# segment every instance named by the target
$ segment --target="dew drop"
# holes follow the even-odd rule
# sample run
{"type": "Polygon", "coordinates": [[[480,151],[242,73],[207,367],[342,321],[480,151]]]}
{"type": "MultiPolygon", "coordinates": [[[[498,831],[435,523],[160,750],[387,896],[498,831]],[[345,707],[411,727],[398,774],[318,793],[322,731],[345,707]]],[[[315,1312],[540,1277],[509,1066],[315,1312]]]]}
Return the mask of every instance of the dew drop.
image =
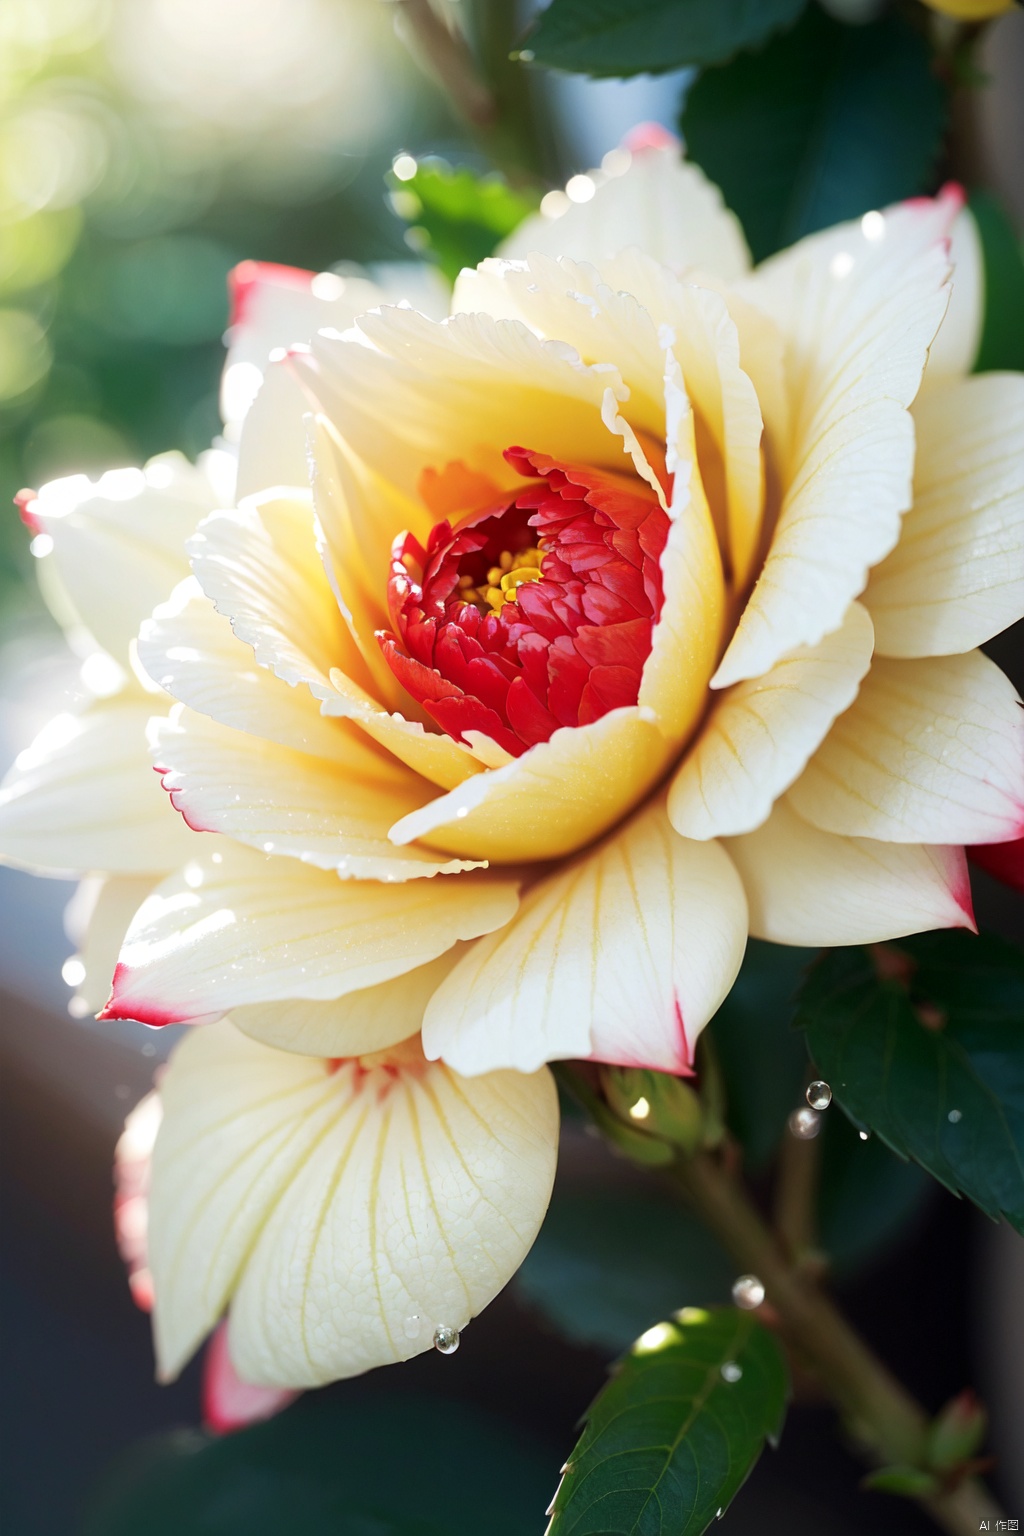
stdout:
{"type": "Polygon", "coordinates": [[[950,1123],[955,1124],[959,1122],[962,1118],[962,1111],[958,1109],[952,1109],[948,1114],[947,1118],[950,1123]]]}
{"type": "Polygon", "coordinates": [[[433,1343],[436,1350],[445,1355],[450,1355],[455,1353],[459,1347],[460,1341],[460,1334],[457,1328],[441,1324],[434,1330],[433,1343]]]}
{"type": "Polygon", "coordinates": [[[832,1100],[832,1091],[830,1085],[823,1080],[815,1080],[810,1083],[806,1090],[806,1099],[809,1106],[816,1111],[822,1111],[828,1108],[832,1100]]]}
{"type": "Polygon", "coordinates": [[[805,1140],[814,1139],[819,1133],[821,1126],[821,1116],[816,1110],[809,1108],[801,1108],[792,1112],[788,1119],[788,1127],[790,1132],[795,1138],[805,1140]]]}
{"type": "Polygon", "coordinates": [[[728,1383],[732,1384],[740,1380],[743,1374],[741,1365],[734,1361],[725,1361],[721,1367],[721,1376],[728,1383]]]}
{"type": "Polygon", "coordinates": [[[760,1306],[765,1296],[765,1287],[759,1278],[752,1274],[746,1274],[739,1277],[733,1284],[731,1294],[736,1306],[745,1310],[753,1310],[760,1306]]]}
{"type": "Polygon", "coordinates": [[[403,1325],[406,1336],[412,1339],[416,1337],[420,1330],[421,1324],[421,1319],[419,1315],[413,1315],[406,1318],[403,1325]]]}
{"type": "Polygon", "coordinates": [[[863,1130],[858,1133],[859,1135],[859,1140],[867,1142],[870,1138],[870,1131],[863,1130]]]}

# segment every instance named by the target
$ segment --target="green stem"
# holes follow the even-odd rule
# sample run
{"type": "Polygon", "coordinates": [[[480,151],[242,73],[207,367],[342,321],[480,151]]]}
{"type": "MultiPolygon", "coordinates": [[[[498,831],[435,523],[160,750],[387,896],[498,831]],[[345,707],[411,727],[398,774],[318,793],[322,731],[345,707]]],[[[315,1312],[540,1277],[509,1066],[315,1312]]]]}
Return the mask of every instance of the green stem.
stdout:
{"type": "MultiPolygon", "coordinates": [[[[765,1286],[766,1298],[780,1318],[780,1331],[819,1379],[824,1390],[836,1402],[870,1458],[880,1465],[898,1463],[922,1465],[929,1419],[922,1408],[859,1337],[833,1303],[793,1267],[741,1186],[726,1174],[712,1156],[704,1154],[676,1163],[671,1175],[743,1270],[757,1274],[765,1286]]],[[[981,1521],[1004,1518],[982,1483],[968,1478],[952,1491],[922,1497],[919,1501],[950,1536],[966,1536],[979,1530],[981,1521]]]]}

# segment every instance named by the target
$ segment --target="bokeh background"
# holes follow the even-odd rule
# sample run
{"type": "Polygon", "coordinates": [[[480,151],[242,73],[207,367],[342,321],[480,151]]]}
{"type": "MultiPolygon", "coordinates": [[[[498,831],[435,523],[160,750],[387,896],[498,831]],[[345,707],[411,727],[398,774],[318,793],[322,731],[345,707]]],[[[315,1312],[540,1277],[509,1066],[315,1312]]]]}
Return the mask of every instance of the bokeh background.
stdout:
{"type": "MultiPolygon", "coordinates": [[[[225,274],[246,256],[321,270],[345,264],[411,260],[415,245],[397,211],[391,165],[402,152],[487,168],[478,146],[395,32],[395,7],[379,0],[0,0],[0,510],[0,622],[0,768],[6,765],[49,716],[81,695],[81,661],[67,651],[37,594],[28,539],[10,502],[16,491],[68,473],[98,474],[173,447],[195,457],[220,434],[217,397],[227,313],[225,274]]],[[[140,1027],[70,1019],[61,969],[71,949],[61,918],[73,887],[0,869],[0,1059],[3,1065],[4,1215],[0,1341],[4,1354],[1,1527],[10,1536],[72,1536],[102,1483],[138,1475],[139,1445],[156,1432],[180,1431],[182,1456],[199,1454],[197,1369],[171,1389],[153,1385],[147,1322],[133,1310],[111,1239],[109,1157],[123,1114],[148,1087],[157,1054],[167,1048],[140,1027]]],[[[610,1350],[597,1333],[568,1344],[543,1322],[522,1288],[509,1292],[476,1324],[457,1358],[432,1358],[337,1389],[336,1443],[357,1435],[365,1412],[393,1428],[394,1458],[382,1463],[379,1436],[356,1469],[368,1479],[402,1476],[402,1434],[416,1439],[440,1491],[464,1480],[472,1437],[488,1414],[507,1445],[517,1488],[537,1519],[513,1528],[536,1531],[581,1410],[600,1385],[610,1350]]],[[[937,1192],[845,1291],[854,1316],[931,1407],[972,1381],[988,1393],[1001,1428],[1003,1498],[1024,1522],[1022,1248],[970,1209],[937,1192]]],[[[482,33],[502,89],[534,117],[534,161],[553,185],[595,164],[641,118],[676,126],[684,75],[601,82],[512,68],[503,61],[535,7],[484,0],[482,33]]],[[[827,1413],[807,1406],[792,1416],[781,1451],[765,1458],[722,1525],[735,1536],[796,1532],[900,1535],[930,1528],[909,1507],[863,1500],[827,1413]]],[[[1024,13],[993,26],[979,55],[990,82],[954,103],[962,160],[1024,228],[1024,13]]],[[[387,1536],[385,1517],[339,1526],[329,1498],[311,1524],[281,1525],[272,1485],[248,1478],[247,1530],[387,1536]]],[[[570,1200],[611,1186],[633,1201],[629,1175],[571,1126],[561,1180],[570,1200]]],[[[978,902],[991,927],[1012,931],[1014,911],[983,881],[978,902]]],[[[229,1516],[213,1511],[199,1533],[235,1532],[229,1516]]],[[[308,1474],[287,1459],[276,1490],[308,1474]]],[[[407,1470],[415,1510],[418,1470],[407,1470]]]]}

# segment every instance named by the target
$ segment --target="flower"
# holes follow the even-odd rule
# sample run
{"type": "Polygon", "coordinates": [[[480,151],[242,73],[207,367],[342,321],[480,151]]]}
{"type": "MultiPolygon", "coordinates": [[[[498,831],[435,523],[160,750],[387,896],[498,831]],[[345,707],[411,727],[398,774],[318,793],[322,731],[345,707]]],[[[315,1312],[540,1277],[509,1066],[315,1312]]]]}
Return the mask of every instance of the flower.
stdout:
{"type": "MultiPolygon", "coordinates": [[[[139,682],[28,752],[0,804],[0,849],[19,862],[106,874],[85,952],[86,988],[120,948],[105,1017],[202,1023],[177,1049],[160,1089],[165,1114],[152,1159],[149,1234],[158,1358],[172,1375],[229,1306],[229,1351],[244,1381],[296,1388],[426,1349],[437,1326],[462,1327],[514,1272],[541,1222],[553,1175],[557,1112],[547,1061],[571,1057],[690,1073],[697,1036],[732,987],[749,933],[792,945],[866,943],[973,921],[964,845],[1011,843],[1024,829],[1024,718],[1011,684],[977,648],[1024,610],[1023,378],[1006,373],[969,378],[981,310],[976,236],[954,190],[815,235],[752,271],[740,227],[699,171],[655,145],[560,218],[527,220],[498,257],[460,275],[447,321],[384,303],[347,314],[277,359],[250,337],[264,382],[239,431],[239,504],[211,511],[188,540],[192,572],[142,623],[132,652],[139,682]],[[124,829],[121,796],[144,719],[167,802],[124,829]]],[[[309,314],[314,279],[288,280],[309,314]]],[[[59,559],[62,524],[46,523],[59,559]]]]}

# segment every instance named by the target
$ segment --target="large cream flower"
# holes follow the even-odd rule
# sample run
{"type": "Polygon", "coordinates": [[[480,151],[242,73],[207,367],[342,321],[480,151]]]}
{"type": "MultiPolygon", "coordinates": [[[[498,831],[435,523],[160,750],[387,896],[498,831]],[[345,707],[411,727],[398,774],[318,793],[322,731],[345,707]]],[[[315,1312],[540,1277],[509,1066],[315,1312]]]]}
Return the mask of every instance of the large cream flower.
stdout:
{"type": "Polygon", "coordinates": [[[266,316],[287,288],[306,305],[271,346],[325,329],[272,364],[241,430],[238,507],[211,511],[189,540],[192,573],[141,623],[156,593],[142,578],[171,525],[145,493],[129,504],[43,493],[27,512],[50,538],[77,610],[99,641],[131,650],[136,681],[30,748],[4,791],[0,847],[15,862],[104,874],[85,954],[87,1002],[121,948],[106,1016],[202,1023],[172,1058],[152,1170],[150,1244],[161,1369],[175,1372],[230,1302],[230,1351],[243,1378],[297,1387],[417,1353],[441,1323],[461,1327],[504,1284],[533,1240],[549,1196],[558,1118],[546,1061],[573,1056],[688,1073],[698,1035],[730,989],[749,933],[790,944],[846,944],[973,922],[963,844],[1010,842],[1024,827],[1024,717],[1010,683],[976,648],[1024,611],[1024,378],[970,377],[980,306],[978,251],[956,194],[904,205],[813,237],[752,272],[740,228],[698,171],[653,148],[559,219],[527,221],[499,258],[461,275],[447,321],[309,278],[253,280],[236,334],[253,342],[243,361],[264,371],[266,316]],[[142,765],[142,720],[177,819],[142,765]]]}

